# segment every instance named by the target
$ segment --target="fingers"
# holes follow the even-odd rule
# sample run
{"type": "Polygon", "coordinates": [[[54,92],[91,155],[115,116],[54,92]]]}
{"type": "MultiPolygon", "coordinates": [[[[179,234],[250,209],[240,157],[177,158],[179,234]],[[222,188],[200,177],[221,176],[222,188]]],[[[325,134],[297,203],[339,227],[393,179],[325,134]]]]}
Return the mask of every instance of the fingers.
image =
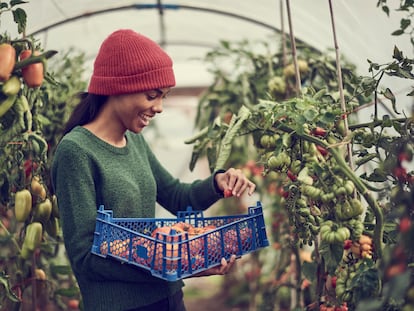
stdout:
{"type": "Polygon", "coordinates": [[[240,197],[246,190],[249,195],[252,195],[255,190],[256,186],[253,182],[252,182],[243,174],[242,170],[238,169],[231,168],[225,172],[225,176],[227,179],[227,188],[224,189],[229,189],[232,193],[233,196],[240,197]]]}
{"type": "Polygon", "coordinates": [[[193,276],[194,277],[199,277],[215,275],[223,275],[227,274],[234,265],[236,261],[236,255],[232,255],[228,261],[224,258],[221,259],[221,265],[216,267],[213,267],[209,269],[199,273],[193,276]]]}
{"type": "Polygon", "coordinates": [[[236,260],[236,256],[234,255],[232,255],[228,263],[225,258],[222,258],[221,261],[221,265],[219,268],[218,274],[224,275],[228,273],[233,266],[236,260]]]}

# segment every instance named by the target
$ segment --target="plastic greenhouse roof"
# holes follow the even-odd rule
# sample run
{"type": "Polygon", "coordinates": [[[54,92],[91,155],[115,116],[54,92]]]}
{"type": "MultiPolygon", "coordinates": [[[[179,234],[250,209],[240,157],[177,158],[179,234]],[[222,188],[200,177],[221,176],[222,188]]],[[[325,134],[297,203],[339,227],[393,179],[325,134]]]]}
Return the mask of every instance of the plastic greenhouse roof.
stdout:
{"type": "MultiPolygon", "coordinates": [[[[210,77],[200,59],[222,40],[237,41],[246,40],[276,40],[273,34],[281,30],[281,4],[284,10],[283,18],[285,31],[289,31],[286,9],[287,2],[283,0],[211,0],[207,1],[197,0],[185,1],[163,0],[153,1],[99,0],[29,0],[28,3],[20,5],[28,15],[26,35],[34,34],[41,42],[44,48],[64,51],[73,46],[85,52],[90,65],[101,43],[109,33],[120,28],[131,28],[148,36],[162,44],[174,60],[178,86],[202,86],[210,83],[210,77]]],[[[368,67],[367,58],[377,62],[390,62],[394,45],[398,46],[406,55],[412,56],[413,50],[408,38],[403,36],[391,36],[392,32],[398,28],[402,14],[392,10],[389,18],[376,5],[378,0],[332,0],[339,50],[366,75],[368,67]]],[[[325,50],[334,46],[329,8],[329,2],[325,0],[290,0],[290,6],[294,34],[299,39],[321,50],[325,50]]],[[[17,36],[16,27],[11,18],[11,14],[4,14],[1,18],[1,31],[17,36]]]]}

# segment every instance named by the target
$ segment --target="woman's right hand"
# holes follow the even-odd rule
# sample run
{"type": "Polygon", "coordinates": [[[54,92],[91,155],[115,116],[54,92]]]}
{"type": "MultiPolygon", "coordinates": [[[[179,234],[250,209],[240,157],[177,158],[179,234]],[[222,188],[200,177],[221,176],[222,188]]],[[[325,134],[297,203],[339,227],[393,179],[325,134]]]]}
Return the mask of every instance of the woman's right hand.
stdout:
{"type": "Polygon", "coordinates": [[[194,275],[193,277],[199,277],[215,275],[223,275],[227,274],[234,265],[236,260],[236,255],[232,255],[229,261],[228,261],[224,258],[221,259],[221,265],[213,267],[209,269],[194,275]]]}

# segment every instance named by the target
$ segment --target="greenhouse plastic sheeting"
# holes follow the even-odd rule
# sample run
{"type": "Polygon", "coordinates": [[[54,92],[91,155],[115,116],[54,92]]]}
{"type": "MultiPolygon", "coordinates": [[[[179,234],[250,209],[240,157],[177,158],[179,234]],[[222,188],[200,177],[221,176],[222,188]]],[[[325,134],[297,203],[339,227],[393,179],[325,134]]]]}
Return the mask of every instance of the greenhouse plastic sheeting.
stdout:
{"type": "MultiPolygon", "coordinates": [[[[174,59],[177,78],[177,86],[205,85],[210,82],[210,77],[200,59],[222,40],[236,41],[247,40],[263,40],[276,41],[277,37],[272,35],[280,31],[282,23],[281,7],[283,7],[284,31],[289,31],[286,9],[286,1],[276,0],[233,0],[149,1],[102,0],[98,1],[76,0],[33,0],[19,6],[28,14],[27,35],[34,34],[42,43],[45,48],[63,51],[73,46],[85,52],[90,66],[100,44],[109,33],[119,28],[131,28],[148,36],[161,43],[174,59]]],[[[398,46],[408,55],[413,53],[408,37],[390,35],[398,27],[403,14],[392,10],[390,18],[376,6],[378,0],[332,0],[340,53],[344,55],[365,74],[368,68],[367,58],[379,63],[390,61],[394,45],[398,46]]],[[[290,0],[290,6],[294,34],[299,39],[323,51],[334,46],[328,0],[290,0]]],[[[1,30],[17,36],[16,27],[11,18],[11,14],[4,13],[1,17],[1,30]]]]}

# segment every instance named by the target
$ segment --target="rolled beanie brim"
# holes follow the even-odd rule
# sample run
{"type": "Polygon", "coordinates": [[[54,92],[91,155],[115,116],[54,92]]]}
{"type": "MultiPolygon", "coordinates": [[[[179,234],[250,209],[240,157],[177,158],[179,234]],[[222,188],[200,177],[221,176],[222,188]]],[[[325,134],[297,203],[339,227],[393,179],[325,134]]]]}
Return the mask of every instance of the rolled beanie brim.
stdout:
{"type": "Polygon", "coordinates": [[[95,60],[93,73],[88,88],[89,93],[100,95],[117,95],[141,92],[153,89],[171,87],[175,86],[175,78],[173,70],[173,62],[167,53],[154,41],[145,36],[130,29],[121,29],[114,32],[107,37],[102,44],[95,60]]]}
{"type": "Polygon", "coordinates": [[[89,93],[101,95],[117,95],[126,94],[151,90],[158,88],[167,88],[175,86],[175,81],[173,69],[171,67],[168,67],[138,74],[132,76],[110,77],[92,75],[88,90],[89,93]]]}

